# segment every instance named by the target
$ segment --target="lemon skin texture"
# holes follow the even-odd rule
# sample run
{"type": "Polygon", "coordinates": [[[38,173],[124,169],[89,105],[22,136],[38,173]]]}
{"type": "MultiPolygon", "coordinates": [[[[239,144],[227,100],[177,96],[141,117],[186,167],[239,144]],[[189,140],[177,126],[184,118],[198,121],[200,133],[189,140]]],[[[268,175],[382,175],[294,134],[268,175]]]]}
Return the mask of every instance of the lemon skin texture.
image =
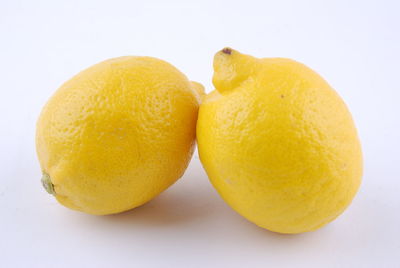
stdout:
{"type": "Polygon", "coordinates": [[[260,59],[242,54],[229,47],[215,54],[213,83],[216,89],[205,97],[200,107],[197,125],[197,139],[200,158],[210,180],[221,196],[233,209],[253,223],[272,231],[282,233],[301,233],[315,230],[330,222],[340,215],[351,202],[359,187],[362,175],[362,154],[357,132],[350,113],[342,100],[326,81],[315,72],[301,63],[286,58],[266,58],[260,59]]]}
{"type": "Polygon", "coordinates": [[[152,57],[143,57],[125,56],[104,61],[81,72],[61,86],[44,107],[37,123],[36,144],[38,157],[44,175],[43,184],[63,206],[91,214],[102,215],[122,212],[141,205],[155,197],[181,177],[191,158],[195,143],[195,130],[202,85],[191,82],[179,71],[169,63],[152,57]]]}

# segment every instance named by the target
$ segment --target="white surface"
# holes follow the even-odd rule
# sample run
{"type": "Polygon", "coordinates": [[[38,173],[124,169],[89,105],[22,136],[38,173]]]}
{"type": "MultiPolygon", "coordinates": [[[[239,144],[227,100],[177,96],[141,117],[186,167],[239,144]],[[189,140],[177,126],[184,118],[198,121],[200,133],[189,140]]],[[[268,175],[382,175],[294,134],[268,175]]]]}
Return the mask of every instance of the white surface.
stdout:
{"type": "Polygon", "coordinates": [[[240,1],[203,1],[195,4],[186,2],[106,1],[0,1],[0,124],[1,128],[0,151],[1,174],[0,193],[0,267],[372,267],[400,267],[400,153],[399,65],[400,61],[399,6],[396,1],[240,1]],[[279,235],[259,228],[240,217],[223,202],[210,185],[196,155],[183,179],[153,201],[142,207],[117,216],[97,217],[74,212],[61,206],[42,189],[39,180],[41,176],[34,145],[35,122],[42,106],[60,84],[82,69],[110,57],[125,55],[151,55],[170,61],[193,80],[201,82],[211,91],[212,55],[224,46],[230,46],[243,52],[262,57],[289,57],[304,62],[324,76],[345,100],[353,114],[361,137],[365,159],[365,174],[360,192],[349,209],[334,222],[316,232],[299,235],[279,235]]]}

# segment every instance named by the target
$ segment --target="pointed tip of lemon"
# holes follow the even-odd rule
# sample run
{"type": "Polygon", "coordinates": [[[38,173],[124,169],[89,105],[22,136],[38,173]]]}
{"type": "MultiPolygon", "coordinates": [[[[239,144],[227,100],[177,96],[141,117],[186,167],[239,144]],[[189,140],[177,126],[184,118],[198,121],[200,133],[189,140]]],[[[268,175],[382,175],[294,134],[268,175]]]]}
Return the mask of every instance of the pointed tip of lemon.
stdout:
{"type": "Polygon", "coordinates": [[[226,47],[216,53],[214,57],[213,65],[214,71],[213,79],[213,83],[216,89],[221,92],[227,92],[236,87],[243,81],[247,79],[253,72],[253,70],[258,69],[258,60],[250,55],[243,54],[229,47],[226,47]]]}

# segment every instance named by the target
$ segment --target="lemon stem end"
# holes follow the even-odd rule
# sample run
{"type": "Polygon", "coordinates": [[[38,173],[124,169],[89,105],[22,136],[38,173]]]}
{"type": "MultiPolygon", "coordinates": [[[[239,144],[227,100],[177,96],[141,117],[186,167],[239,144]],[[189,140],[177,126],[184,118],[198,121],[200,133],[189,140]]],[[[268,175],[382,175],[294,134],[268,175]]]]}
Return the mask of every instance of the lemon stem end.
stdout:
{"type": "Polygon", "coordinates": [[[49,194],[55,195],[54,185],[52,184],[51,179],[49,175],[45,173],[43,173],[41,180],[42,185],[49,194]]]}
{"type": "Polygon", "coordinates": [[[221,50],[224,54],[232,55],[230,54],[232,54],[232,49],[228,47],[225,48],[221,50]]]}

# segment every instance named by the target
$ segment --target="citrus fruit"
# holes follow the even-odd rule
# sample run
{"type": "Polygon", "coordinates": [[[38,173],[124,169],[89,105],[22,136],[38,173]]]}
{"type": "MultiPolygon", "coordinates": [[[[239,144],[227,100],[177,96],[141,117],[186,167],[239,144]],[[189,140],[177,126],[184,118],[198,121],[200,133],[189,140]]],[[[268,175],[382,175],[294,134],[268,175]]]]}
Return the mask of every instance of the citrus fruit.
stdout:
{"type": "Polygon", "coordinates": [[[44,107],[37,123],[37,133],[36,138],[37,152],[43,174],[42,182],[46,189],[55,196],[60,203],[70,208],[92,214],[102,215],[121,212],[141,205],[155,197],[181,177],[191,158],[195,143],[195,129],[202,86],[187,79],[185,75],[167,62],[151,57],[126,56],[107,60],[97,64],[81,72],[61,86],[44,107]]]}
{"type": "Polygon", "coordinates": [[[339,96],[321,76],[301,63],[285,58],[257,58],[242,54],[230,48],[226,48],[215,54],[213,83],[216,89],[205,97],[200,107],[197,125],[197,136],[200,159],[212,183],[222,197],[233,209],[253,223],[275,232],[286,233],[299,233],[315,230],[330,222],[340,215],[351,202],[360,185],[362,173],[362,154],[357,132],[350,113],[345,104],[339,96]]]}

